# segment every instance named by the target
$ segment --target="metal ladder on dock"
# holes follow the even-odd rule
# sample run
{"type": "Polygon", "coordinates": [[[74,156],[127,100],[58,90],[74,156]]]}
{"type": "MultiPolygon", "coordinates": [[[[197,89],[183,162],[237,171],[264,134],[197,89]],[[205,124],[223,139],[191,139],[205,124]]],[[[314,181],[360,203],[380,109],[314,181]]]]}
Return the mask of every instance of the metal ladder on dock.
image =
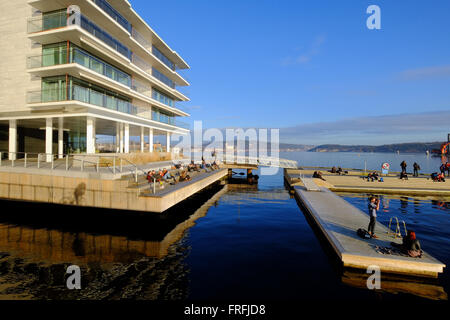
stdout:
{"type": "MultiPolygon", "coordinates": [[[[398,237],[400,238],[402,237],[400,224],[398,218],[395,216],[390,218],[389,225],[387,233],[389,235],[393,235],[395,239],[396,238],[398,237]],[[394,218],[396,221],[396,228],[394,233],[392,229],[391,230],[391,225],[394,218]]],[[[405,236],[407,235],[407,231],[406,224],[404,220],[400,221],[402,222],[404,228],[405,236]]]]}

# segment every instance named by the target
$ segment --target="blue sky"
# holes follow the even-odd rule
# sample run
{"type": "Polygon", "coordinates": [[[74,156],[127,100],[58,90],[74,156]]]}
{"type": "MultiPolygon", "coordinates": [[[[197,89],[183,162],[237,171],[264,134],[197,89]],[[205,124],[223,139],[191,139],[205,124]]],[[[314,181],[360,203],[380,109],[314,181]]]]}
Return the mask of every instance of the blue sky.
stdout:
{"type": "Polygon", "coordinates": [[[205,127],[239,127],[280,128],[282,142],[313,144],[328,143],[354,144],[358,143],[379,144],[399,142],[444,140],[450,129],[450,26],[449,19],[450,1],[372,1],[344,0],[340,1],[260,0],[181,0],[163,1],[131,0],[133,7],[167,43],[190,64],[191,70],[181,72],[192,85],[184,91],[191,98],[191,102],[179,104],[193,116],[187,121],[203,120],[205,127]],[[366,26],[367,6],[375,4],[381,8],[381,30],[368,30],[366,26]],[[367,131],[363,124],[374,127],[367,131]]]}

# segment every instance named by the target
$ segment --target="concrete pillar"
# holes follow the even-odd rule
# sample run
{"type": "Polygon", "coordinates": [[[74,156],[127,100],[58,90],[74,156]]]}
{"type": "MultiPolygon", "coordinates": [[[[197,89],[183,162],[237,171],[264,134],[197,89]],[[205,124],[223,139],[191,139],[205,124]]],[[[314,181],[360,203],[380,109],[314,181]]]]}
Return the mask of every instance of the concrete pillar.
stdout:
{"type": "Polygon", "coordinates": [[[141,127],[140,142],[140,150],[143,154],[144,150],[144,127],[141,127]]]}
{"type": "Polygon", "coordinates": [[[125,124],[124,125],[124,153],[129,153],[129,124],[127,123],[125,124]]]}
{"type": "Polygon", "coordinates": [[[46,129],[45,144],[46,162],[50,162],[52,161],[53,147],[53,119],[51,118],[46,118],[46,129]]]}
{"type": "Polygon", "coordinates": [[[93,154],[95,153],[95,149],[94,126],[95,119],[91,117],[87,117],[86,132],[86,153],[89,154],[93,154]]]}
{"type": "Polygon", "coordinates": [[[59,119],[58,117],[58,157],[59,159],[63,158],[64,148],[63,142],[64,138],[63,124],[64,118],[60,117],[59,119]]]}
{"type": "Polygon", "coordinates": [[[171,148],[170,147],[170,143],[171,133],[169,132],[167,132],[166,139],[166,151],[169,152],[170,152],[171,148]]]}
{"type": "Polygon", "coordinates": [[[124,152],[124,128],[123,123],[120,123],[120,137],[119,150],[120,148],[119,152],[122,153],[124,152]]]}
{"type": "Polygon", "coordinates": [[[120,123],[118,122],[116,122],[116,142],[115,140],[116,148],[116,153],[120,153],[120,123]]]}
{"type": "Polygon", "coordinates": [[[15,152],[17,152],[17,120],[13,119],[15,120],[9,120],[9,157],[8,155],[9,160],[14,160],[17,158],[15,152]]]}
{"type": "Polygon", "coordinates": [[[153,152],[153,129],[151,128],[149,128],[149,152],[153,152]]]}

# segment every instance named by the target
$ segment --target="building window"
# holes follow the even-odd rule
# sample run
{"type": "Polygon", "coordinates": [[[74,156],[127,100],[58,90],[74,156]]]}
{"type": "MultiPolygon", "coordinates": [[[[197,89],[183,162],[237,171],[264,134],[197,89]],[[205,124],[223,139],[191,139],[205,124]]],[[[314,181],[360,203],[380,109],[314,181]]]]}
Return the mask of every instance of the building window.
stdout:
{"type": "Polygon", "coordinates": [[[152,92],[152,98],[168,106],[173,107],[174,107],[174,100],[168,97],[162,93],[155,89],[153,89],[152,92]]]}

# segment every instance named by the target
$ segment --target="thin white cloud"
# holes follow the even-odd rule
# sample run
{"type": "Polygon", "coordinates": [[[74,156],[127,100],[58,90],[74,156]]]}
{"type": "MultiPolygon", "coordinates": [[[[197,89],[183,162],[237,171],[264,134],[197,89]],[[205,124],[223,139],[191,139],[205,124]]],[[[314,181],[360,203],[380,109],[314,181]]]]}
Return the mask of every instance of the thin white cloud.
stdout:
{"type": "Polygon", "coordinates": [[[410,114],[390,115],[344,119],[331,122],[323,122],[304,124],[288,128],[282,128],[280,131],[280,139],[282,142],[293,143],[297,142],[311,144],[326,144],[330,143],[351,144],[378,144],[404,142],[414,142],[419,141],[426,142],[446,139],[447,132],[450,132],[450,111],[438,111],[432,112],[410,114]]]}
{"type": "Polygon", "coordinates": [[[315,39],[307,51],[304,52],[299,55],[293,57],[291,56],[284,59],[283,58],[282,64],[283,66],[294,65],[304,64],[310,62],[312,58],[320,52],[320,49],[323,44],[326,40],[326,38],[324,35],[320,35],[315,38],[315,39]]]}
{"type": "Polygon", "coordinates": [[[419,68],[406,70],[399,73],[398,76],[401,80],[407,81],[428,79],[441,78],[450,77],[450,65],[441,65],[443,66],[438,66],[419,68]]]}

